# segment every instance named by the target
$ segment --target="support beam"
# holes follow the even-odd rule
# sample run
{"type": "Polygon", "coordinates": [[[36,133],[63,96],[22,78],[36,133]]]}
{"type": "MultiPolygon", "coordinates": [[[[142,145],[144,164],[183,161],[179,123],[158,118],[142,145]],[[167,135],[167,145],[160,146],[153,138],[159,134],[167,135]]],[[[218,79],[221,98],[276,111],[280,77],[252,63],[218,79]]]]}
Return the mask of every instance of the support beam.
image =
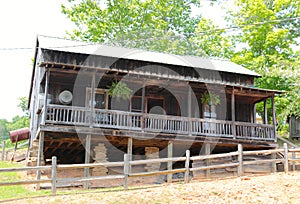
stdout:
{"type": "MultiPolygon", "coordinates": [[[[173,141],[168,141],[168,158],[172,158],[173,156],[173,141]]],[[[172,175],[174,174],[167,174],[167,181],[168,183],[172,183],[172,175]]],[[[170,160],[167,164],[167,170],[172,170],[172,166],[173,162],[171,161],[170,160]]]]}
{"type": "Polygon", "coordinates": [[[95,74],[93,71],[91,86],[91,97],[90,95],[91,103],[89,104],[90,106],[90,125],[91,129],[93,127],[94,119],[94,109],[95,93],[95,74]]]}
{"type": "Polygon", "coordinates": [[[42,122],[40,122],[44,125],[45,125],[47,118],[47,104],[49,84],[50,71],[47,68],[46,70],[45,82],[44,101],[43,100],[44,107],[44,111],[42,117],[42,122]]]}
{"type": "Polygon", "coordinates": [[[146,85],[144,84],[143,83],[142,92],[141,107],[142,114],[143,113],[145,113],[145,94],[146,90],[144,89],[146,89],[146,85]]]}
{"type": "MultiPolygon", "coordinates": [[[[132,155],[133,151],[132,149],[133,143],[133,138],[129,137],[128,139],[127,148],[127,153],[129,161],[132,161],[133,157],[132,155]]],[[[131,172],[131,166],[129,163],[129,172],[131,172]]]]}
{"type": "MultiPolygon", "coordinates": [[[[87,135],[86,137],[86,141],[84,142],[86,142],[85,149],[86,149],[85,154],[85,164],[89,164],[90,162],[90,158],[91,142],[91,135],[87,135]]],[[[85,178],[89,177],[89,168],[84,168],[84,176],[85,178]]],[[[88,181],[85,181],[84,184],[84,189],[88,189],[89,184],[88,181]]]]}
{"type": "MultiPolygon", "coordinates": [[[[44,140],[44,134],[46,134],[42,131],[41,130],[39,137],[39,144],[38,151],[37,166],[41,166],[42,164],[43,156],[44,140]]],[[[36,176],[37,176],[36,180],[40,180],[41,178],[41,170],[37,170],[36,176]]],[[[36,189],[39,190],[40,190],[40,186],[39,182],[36,186],[36,189]]]]}
{"type": "Polygon", "coordinates": [[[268,100],[264,99],[264,124],[268,124],[268,116],[267,105],[267,101],[268,100]]]}
{"type": "Polygon", "coordinates": [[[256,123],[256,104],[254,104],[253,107],[253,123],[256,123]]]}
{"type": "MultiPolygon", "coordinates": [[[[210,143],[206,143],[204,144],[205,146],[205,155],[210,155],[211,153],[211,148],[210,143]]],[[[211,164],[211,163],[210,159],[207,159],[205,160],[206,166],[210,166],[211,164]]],[[[210,169],[207,169],[206,172],[206,178],[209,178],[210,176],[210,169]]]]}
{"type": "Polygon", "coordinates": [[[231,108],[232,124],[232,130],[233,138],[236,139],[236,133],[235,118],[235,96],[234,89],[233,89],[231,97],[231,108]]]}
{"type": "Polygon", "coordinates": [[[274,139],[275,137],[274,141],[277,142],[276,133],[276,113],[275,106],[274,97],[274,93],[272,96],[272,117],[274,129],[274,139]]]}
{"type": "MultiPolygon", "coordinates": [[[[191,108],[192,104],[192,87],[191,89],[190,85],[188,85],[188,100],[187,107],[189,120],[192,116],[192,108],[191,110],[192,106],[191,108]]],[[[191,135],[192,129],[192,124],[190,119],[189,121],[189,134],[191,137],[192,133],[191,135]]]]}

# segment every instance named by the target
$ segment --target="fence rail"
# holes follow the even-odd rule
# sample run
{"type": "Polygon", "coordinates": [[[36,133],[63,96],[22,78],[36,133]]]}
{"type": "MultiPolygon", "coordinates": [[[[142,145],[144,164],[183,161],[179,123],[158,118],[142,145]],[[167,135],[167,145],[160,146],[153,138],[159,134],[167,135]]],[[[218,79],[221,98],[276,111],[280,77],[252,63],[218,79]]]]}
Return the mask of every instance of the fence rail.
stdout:
{"type": "Polygon", "coordinates": [[[242,145],[238,145],[238,151],[227,153],[209,155],[195,156],[190,157],[190,151],[186,150],[186,155],[183,157],[163,158],[143,160],[129,161],[130,155],[126,154],[124,156],[124,161],[120,162],[107,162],[87,164],[57,165],[56,161],[56,157],[52,157],[52,166],[23,167],[19,168],[0,168],[0,175],[4,172],[31,171],[40,171],[51,170],[52,178],[50,179],[41,179],[20,181],[8,182],[0,182],[0,186],[30,184],[51,183],[52,193],[55,196],[58,182],[68,183],[73,182],[87,182],[95,180],[120,179],[124,179],[124,189],[127,189],[128,185],[128,178],[138,177],[159,175],[179,173],[184,173],[184,179],[186,183],[190,180],[189,176],[190,172],[233,167],[237,167],[237,175],[241,177],[244,173],[243,168],[244,170],[245,165],[249,165],[265,163],[271,163],[275,173],[276,169],[276,163],[282,162],[284,166],[284,172],[288,173],[290,164],[294,171],[296,162],[300,162],[300,158],[296,158],[295,153],[300,153],[300,148],[296,149],[288,149],[286,142],[283,149],[244,151],[243,152],[242,145]],[[57,170],[72,169],[78,169],[100,167],[100,166],[111,167],[123,167],[123,174],[117,175],[93,176],[70,178],[57,178],[57,170]],[[185,162],[184,168],[164,170],[160,171],[130,173],[131,166],[145,164],[169,162],[177,162],[179,161],[185,162]],[[226,157],[237,157],[237,161],[229,163],[219,164],[208,164],[198,167],[190,168],[191,161],[208,160],[219,158],[224,158],[226,157]],[[243,160],[243,157],[249,155],[260,155],[265,155],[267,154],[272,155],[272,159],[267,159],[248,161],[243,160]],[[278,159],[273,156],[277,153],[283,154],[283,158],[278,159]],[[288,157],[292,153],[292,158],[288,157]]]}
{"type": "Polygon", "coordinates": [[[222,120],[195,118],[176,116],[152,114],[130,112],[113,110],[99,109],[95,109],[92,114],[91,109],[84,107],[79,107],[48,104],[47,107],[46,123],[54,124],[77,125],[119,129],[144,131],[169,133],[191,135],[198,136],[225,137],[243,139],[255,140],[272,141],[276,140],[274,125],[262,124],[257,124],[242,122],[235,122],[222,120]]]}

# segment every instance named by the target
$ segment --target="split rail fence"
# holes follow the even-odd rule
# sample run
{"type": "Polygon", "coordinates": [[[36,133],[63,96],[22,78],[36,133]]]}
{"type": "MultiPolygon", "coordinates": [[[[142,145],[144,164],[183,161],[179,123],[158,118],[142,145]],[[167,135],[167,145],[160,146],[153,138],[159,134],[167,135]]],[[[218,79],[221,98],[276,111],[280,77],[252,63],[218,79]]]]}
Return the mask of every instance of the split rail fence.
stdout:
{"type": "Polygon", "coordinates": [[[296,153],[300,153],[300,148],[289,149],[285,142],[283,149],[262,150],[252,151],[243,151],[242,145],[238,145],[238,151],[228,153],[194,156],[190,157],[190,151],[187,149],[185,157],[162,158],[154,159],[130,161],[130,155],[124,153],[124,161],[120,162],[110,162],[86,164],[78,164],[64,165],[57,164],[57,158],[52,156],[52,166],[46,166],[26,167],[18,168],[0,168],[0,173],[5,172],[32,171],[42,171],[51,170],[51,179],[42,179],[28,180],[9,182],[0,182],[0,186],[20,185],[31,184],[37,184],[37,189],[40,189],[40,184],[45,183],[51,183],[52,195],[56,195],[57,186],[58,182],[64,183],[79,182],[83,182],[86,190],[90,181],[98,180],[119,179],[124,179],[124,190],[128,188],[128,178],[171,174],[180,173],[184,173],[184,180],[187,184],[190,180],[190,172],[199,171],[209,171],[212,169],[216,169],[232,167],[237,167],[237,176],[242,176],[244,173],[244,166],[254,164],[271,163],[273,172],[277,172],[276,163],[282,163],[284,167],[284,171],[286,174],[289,170],[289,166],[291,166],[291,170],[295,171],[296,163],[300,163],[300,158],[296,158],[296,153]],[[57,178],[57,170],[73,169],[77,169],[79,168],[87,170],[90,168],[101,167],[99,166],[112,167],[123,167],[123,172],[119,175],[93,176],[70,178],[57,178]],[[171,169],[161,171],[130,173],[131,166],[145,164],[178,162],[178,161],[185,162],[185,168],[171,169]],[[208,160],[227,157],[230,156],[237,156],[237,161],[235,162],[215,165],[210,165],[191,168],[190,163],[194,161],[208,160]],[[267,155],[272,155],[271,159],[266,159],[250,161],[244,161],[242,157],[249,155],[260,155],[258,154],[267,155]],[[283,158],[276,158],[277,153],[283,154],[283,158]],[[290,159],[289,154],[292,155],[290,159]]]}

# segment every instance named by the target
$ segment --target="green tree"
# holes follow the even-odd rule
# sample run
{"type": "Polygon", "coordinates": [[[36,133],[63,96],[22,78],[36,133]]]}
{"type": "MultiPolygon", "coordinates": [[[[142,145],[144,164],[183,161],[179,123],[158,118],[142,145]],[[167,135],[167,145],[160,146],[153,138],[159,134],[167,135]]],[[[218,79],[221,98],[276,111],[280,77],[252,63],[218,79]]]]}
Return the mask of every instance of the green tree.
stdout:
{"type": "MultiPolygon", "coordinates": [[[[299,95],[294,94],[298,92],[298,87],[294,85],[299,83],[299,78],[294,74],[300,70],[299,65],[299,54],[292,48],[299,45],[300,7],[300,2],[293,0],[236,0],[236,8],[229,12],[230,16],[229,18],[232,25],[241,28],[239,32],[234,37],[235,44],[244,45],[240,51],[234,53],[231,60],[257,72],[263,76],[256,81],[256,85],[262,88],[282,90],[287,92],[276,98],[276,106],[278,117],[277,117],[279,124],[282,124],[290,114],[294,114],[295,101],[299,101],[299,95]]],[[[259,112],[262,116],[262,106],[258,106],[259,112]]]]}
{"type": "MultiPolygon", "coordinates": [[[[204,21],[199,22],[201,15],[192,15],[192,7],[200,7],[199,0],[179,0],[175,1],[171,0],[111,0],[99,1],[83,0],[81,1],[72,1],[68,6],[62,5],[62,11],[70,20],[74,22],[77,27],[73,32],[69,33],[72,38],[92,42],[105,43],[122,46],[146,49],[177,54],[194,55],[206,55],[212,56],[218,52],[210,52],[212,48],[208,46],[199,46],[199,44],[204,45],[203,41],[212,39],[201,39],[200,34],[196,34],[197,31],[201,31],[203,28],[211,26],[212,22],[204,21]],[[200,49],[209,49],[204,51],[200,49]]],[[[221,33],[214,34],[214,41],[219,40],[215,37],[221,33]]]]}
{"type": "Polygon", "coordinates": [[[24,115],[20,116],[19,115],[12,118],[12,121],[9,121],[5,119],[0,119],[0,141],[4,140],[8,138],[9,138],[9,132],[13,130],[15,130],[26,127],[29,127],[30,123],[30,122],[27,111],[27,104],[28,100],[27,97],[20,97],[19,99],[19,103],[17,107],[22,109],[21,110],[23,111],[24,115]]]}

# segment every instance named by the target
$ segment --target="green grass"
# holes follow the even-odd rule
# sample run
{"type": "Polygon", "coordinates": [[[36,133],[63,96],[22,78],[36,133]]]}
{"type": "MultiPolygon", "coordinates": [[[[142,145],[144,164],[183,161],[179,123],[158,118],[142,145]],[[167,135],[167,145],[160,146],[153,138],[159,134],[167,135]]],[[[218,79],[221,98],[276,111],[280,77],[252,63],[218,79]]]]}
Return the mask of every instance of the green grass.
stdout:
{"type": "MultiPolygon", "coordinates": [[[[0,186],[0,201],[6,199],[19,198],[32,196],[45,195],[49,195],[51,191],[40,190],[42,191],[32,191],[28,189],[27,189],[21,185],[14,185],[12,186],[0,186]]],[[[4,173],[0,173],[0,182],[10,182],[24,180],[24,178],[21,178],[20,174],[17,172],[2,172],[4,173]]],[[[5,168],[22,167],[22,165],[14,163],[4,162],[0,162],[0,168],[5,168]]]]}

